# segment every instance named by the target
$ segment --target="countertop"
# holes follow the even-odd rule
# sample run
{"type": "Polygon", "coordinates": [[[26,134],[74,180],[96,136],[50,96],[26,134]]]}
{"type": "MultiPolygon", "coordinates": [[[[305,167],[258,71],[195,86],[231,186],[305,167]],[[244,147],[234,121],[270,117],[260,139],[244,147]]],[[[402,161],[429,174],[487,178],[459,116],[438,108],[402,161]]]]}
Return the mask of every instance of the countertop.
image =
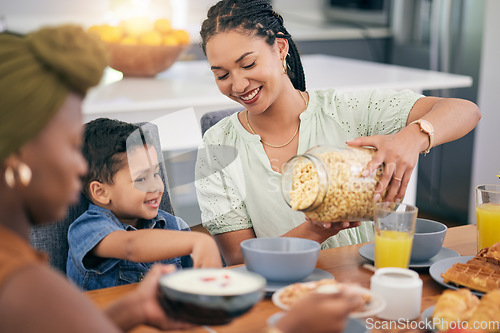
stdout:
{"type": "MultiPolygon", "coordinates": [[[[162,123],[168,126],[163,132],[172,133],[168,149],[187,149],[196,147],[201,139],[199,121],[202,115],[207,112],[241,106],[220,93],[215,83],[213,75],[207,61],[187,61],[176,63],[169,69],[153,78],[123,78],[120,72],[108,69],[100,84],[89,92],[83,104],[83,110],[86,121],[100,117],[111,117],[133,122],[153,120],[163,118],[162,123]],[[183,123],[183,129],[178,128],[179,122],[183,123]]],[[[378,88],[399,90],[410,89],[420,93],[424,90],[466,87],[472,85],[472,77],[404,67],[324,55],[304,55],[302,59],[308,90],[334,88],[347,91],[378,88]]]]}
{"type": "MultiPolygon", "coordinates": [[[[149,121],[157,110],[163,114],[191,107],[205,112],[227,108],[239,105],[221,94],[216,86],[213,75],[207,61],[187,61],[176,63],[169,69],[153,78],[122,78],[121,73],[108,69],[101,83],[90,91],[84,102],[83,109],[86,118],[112,114],[123,118],[135,112],[140,112],[140,120],[149,121]]],[[[425,70],[324,55],[304,55],[302,58],[308,89],[335,88],[341,90],[357,90],[377,88],[386,89],[409,89],[419,92],[424,90],[466,87],[472,85],[472,77],[425,70]]]]}

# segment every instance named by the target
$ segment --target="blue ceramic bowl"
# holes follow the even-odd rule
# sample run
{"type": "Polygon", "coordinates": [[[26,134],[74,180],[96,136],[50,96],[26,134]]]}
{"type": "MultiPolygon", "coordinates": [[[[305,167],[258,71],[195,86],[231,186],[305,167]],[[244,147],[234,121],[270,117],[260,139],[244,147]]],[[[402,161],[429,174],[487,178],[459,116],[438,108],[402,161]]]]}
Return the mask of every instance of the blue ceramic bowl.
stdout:
{"type": "Polygon", "coordinates": [[[249,272],[238,272],[227,269],[189,269],[184,269],[162,276],[159,282],[159,301],[167,315],[173,318],[200,325],[218,325],[227,324],[233,319],[247,312],[258,302],[263,298],[266,280],[257,274],[249,272]]]}
{"type": "Polygon", "coordinates": [[[241,242],[241,247],[245,264],[248,270],[259,274],[265,277],[268,281],[285,282],[293,282],[302,280],[314,271],[317,261],[320,249],[320,243],[308,239],[288,237],[278,237],[274,238],[253,238],[241,242]]]}
{"type": "Polygon", "coordinates": [[[436,221],[425,219],[417,218],[416,222],[411,255],[411,261],[426,261],[438,254],[441,249],[447,229],[447,225],[436,221]]]}

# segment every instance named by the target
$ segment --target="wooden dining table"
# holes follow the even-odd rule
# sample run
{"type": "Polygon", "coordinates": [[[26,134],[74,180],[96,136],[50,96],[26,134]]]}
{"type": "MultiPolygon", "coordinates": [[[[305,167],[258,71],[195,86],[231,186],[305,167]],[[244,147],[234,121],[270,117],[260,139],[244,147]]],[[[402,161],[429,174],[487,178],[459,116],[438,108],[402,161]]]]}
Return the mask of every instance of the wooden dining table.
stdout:
{"type": "MultiPolygon", "coordinates": [[[[370,278],[374,273],[362,266],[371,262],[358,255],[358,249],[367,243],[354,245],[322,250],[319,255],[316,267],[329,272],[340,282],[356,283],[366,288],[370,288],[370,278]]],[[[282,310],[274,305],[270,297],[265,297],[248,312],[227,325],[206,327],[200,326],[187,331],[196,333],[209,332],[227,333],[231,332],[246,333],[264,332],[269,317],[282,310]]],[[[468,256],[477,254],[476,225],[465,225],[464,226],[452,227],[447,230],[443,246],[456,251],[463,256],[468,256]]],[[[429,268],[421,268],[417,270],[423,282],[423,287],[421,307],[422,311],[435,304],[439,296],[445,288],[433,280],[429,273],[429,268]]],[[[89,297],[101,308],[134,289],[137,284],[127,285],[102,289],[86,292],[89,297]]],[[[413,329],[409,324],[408,329],[404,328],[385,330],[372,330],[372,332],[423,332],[420,328],[413,329]]],[[[161,331],[154,328],[144,326],[140,326],[130,331],[136,333],[156,333],[161,331]]],[[[168,331],[171,332],[187,332],[183,331],[168,331]]],[[[380,325],[382,328],[388,326],[380,325]]]]}

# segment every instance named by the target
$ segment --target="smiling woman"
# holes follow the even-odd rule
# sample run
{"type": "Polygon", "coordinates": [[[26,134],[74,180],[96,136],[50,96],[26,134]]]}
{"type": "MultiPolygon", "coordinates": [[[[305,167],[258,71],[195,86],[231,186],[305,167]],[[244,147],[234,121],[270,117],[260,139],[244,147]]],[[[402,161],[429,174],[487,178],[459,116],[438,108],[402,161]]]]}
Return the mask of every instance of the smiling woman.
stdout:
{"type": "Polygon", "coordinates": [[[346,145],[375,147],[376,151],[363,174],[372,174],[382,163],[387,167],[373,195],[374,202],[387,190],[386,201],[402,200],[420,153],[429,151],[433,146],[460,138],[474,128],[481,115],[476,105],[466,100],[426,97],[410,91],[374,90],[344,92],[333,89],[306,91],[305,77],[297,47],[284,25],[283,19],[266,0],[223,0],[211,7],[201,28],[202,46],[212,70],[218,88],[222,94],[242,105],[246,109],[222,120],[205,132],[197,159],[196,189],[202,214],[202,223],[215,237],[227,264],[243,263],[239,242],[253,237],[301,237],[321,242],[323,248],[342,246],[373,240],[373,222],[321,221],[306,220],[304,213],[291,210],[283,199],[279,188],[282,166],[293,157],[319,145],[329,145],[341,148],[346,145]],[[227,154],[221,147],[238,151],[237,157],[232,164],[223,163],[227,154]]]}

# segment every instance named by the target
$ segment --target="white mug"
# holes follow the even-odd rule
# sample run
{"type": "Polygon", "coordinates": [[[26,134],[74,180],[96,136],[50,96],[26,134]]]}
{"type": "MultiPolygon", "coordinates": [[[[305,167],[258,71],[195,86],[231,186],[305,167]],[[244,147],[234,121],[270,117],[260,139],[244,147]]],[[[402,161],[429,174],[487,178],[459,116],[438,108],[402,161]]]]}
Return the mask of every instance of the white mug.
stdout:
{"type": "Polygon", "coordinates": [[[422,291],[422,287],[423,283],[416,272],[408,269],[391,267],[377,269],[375,273],[371,278],[371,291],[375,294],[380,296],[386,300],[386,308],[377,316],[382,319],[393,320],[405,319],[410,320],[417,318],[420,314],[422,291]]]}

